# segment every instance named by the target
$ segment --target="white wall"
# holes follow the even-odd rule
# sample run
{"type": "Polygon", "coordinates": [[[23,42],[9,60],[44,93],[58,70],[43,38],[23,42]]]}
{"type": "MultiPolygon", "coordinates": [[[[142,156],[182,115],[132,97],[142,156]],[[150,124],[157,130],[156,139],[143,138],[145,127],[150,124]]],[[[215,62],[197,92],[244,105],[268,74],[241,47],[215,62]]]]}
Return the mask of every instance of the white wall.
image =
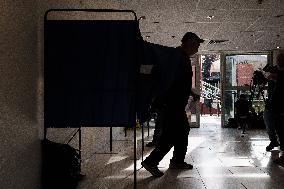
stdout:
{"type": "Polygon", "coordinates": [[[40,168],[40,143],[38,130],[42,125],[37,116],[38,114],[37,88],[39,63],[37,60],[37,44],[36,5],[36,0],[24,1],[6,1],[0,0],[0,6],[0,77],[1,75],[0,84],[0,145],[0,187],[7,189],[20,188],[24,189],[39,188],[40,168]]]}
{"type": "MultiPolygon", "coordinates": [[[[105,1],[94,1],[64,0],[60,1],[54,0],[45,1],[39,0],[20,1],[4,0],[0,0],[0,106],[0,188],[11,189],[27,189],[40,188],[41,162],[41,154],[40,141],[43,131],[43,22],[44,12],[51,8],[120,8],[119,4],[109,0],[110,4],[105,1]]],[[[109,128],[85,128],[83,131],[83,155],[97,151],[106,151],[109,147],[109,128]]],[[[56,130],[50,129],[48,135],[50,139],[62,142],[71,130],[62,129],[56,130]]],[[[114,138],[123,136],[122,128],[116,128],[114,131],[114,138]]]]}

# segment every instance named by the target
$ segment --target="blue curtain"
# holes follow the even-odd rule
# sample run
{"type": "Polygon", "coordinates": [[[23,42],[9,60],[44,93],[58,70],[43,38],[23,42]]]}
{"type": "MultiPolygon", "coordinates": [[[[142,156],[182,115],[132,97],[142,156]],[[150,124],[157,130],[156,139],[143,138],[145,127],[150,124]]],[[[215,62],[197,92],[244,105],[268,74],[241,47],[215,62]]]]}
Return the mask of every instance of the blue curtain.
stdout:
{"type": "Polygon", "coordinates": [[[137,21],[89,21],[67,20],[63,21],[53,20],[45,22],[45,54],[44,71],[45,89],[44,110],[45,126],[50,127],[109,126],[132,126],[135,124],[136,114],[135,107],[138,77],[139,73],[139,31],[137,21]]]}

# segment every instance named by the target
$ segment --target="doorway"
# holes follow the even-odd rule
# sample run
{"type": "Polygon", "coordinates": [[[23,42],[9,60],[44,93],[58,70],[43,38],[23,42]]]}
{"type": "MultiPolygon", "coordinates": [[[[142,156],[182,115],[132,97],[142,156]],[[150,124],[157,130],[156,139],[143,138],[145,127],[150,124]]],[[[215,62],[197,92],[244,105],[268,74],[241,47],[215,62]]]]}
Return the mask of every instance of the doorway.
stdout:
{"type": "Polygon", "coordinates": [[[269,55],[268,53],[254,53],[252,54],[222,54],[222,65],[221,67],[222,71],[221,84],[222,92],[221,97],[222,111],[222,117],[221,121],[222,127],[226,127],[230,125],[230,121],[235,117],[235,109],[234,104],[241,94],[244,94],[248,100],[251,100],[252,105],[252,109],[257,116],[261,117],[264,109],[264,102],[267,95],[267,84],[262,91],[256,91],[252,96],[253,82],[253,77],[256,72],[261,72],[265,65],[268,63],[269,55]]]}
{"type": "Polygon", "coordinates": [[[220,54],[203,54],[201,55],[200,56],[200,65],[201,69],[200,78],[200,97],[200,124],[204,125],[214,123],[222,125],[221,124],[221,67],[220,54]]]}
{"type": "MultiPolygon", "coordinates": [[[[267,52],[262,53],[243,53],[235,54],[225,53],[203,54],[196,57],[192,58],[193,74],[193,90],[201,95],[200,102],[196,103],[190,103],[192,104],[187,113],[189,112],[189,121],[192,127],[200,127],[201,123],[203,125],[214,123],[226,128],[230,119],[235,117],[234,104],[241,94],[245,94],[249,100],[251,97],[251,86],[252,78],[256,70],[257,71],[261,71],[266,64],[271,62],[270,54],[267,52]]],[[[267,96],[267,84],[263,91],[263,96],[253,95],[252,100],[252,105],[255,112],[260,118],[264,108],[264,100],[267,96]]],[[[261,94],[256,91],[255,94],[261,94]]]]}

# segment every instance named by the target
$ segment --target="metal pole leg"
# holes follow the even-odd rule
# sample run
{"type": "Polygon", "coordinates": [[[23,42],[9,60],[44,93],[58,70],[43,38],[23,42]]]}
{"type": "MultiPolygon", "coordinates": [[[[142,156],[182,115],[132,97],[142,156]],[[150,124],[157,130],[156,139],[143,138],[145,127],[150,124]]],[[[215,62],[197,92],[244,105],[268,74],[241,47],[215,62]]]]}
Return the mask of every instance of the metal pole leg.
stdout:
{"type": "Polygon", "coordinates": [[[81,171],[82,158],[81,153],[81,145],[82,147],[81,141],[82,135],[81,130],[81,126],[79,129],[79,150],[80,164],[80,173],[81,171]]]}
{"type": "Polygon", "coordinates": [[[141,127],[142,133],[142,155],[144,151],[144,125],[142,122],[141,125],[142,129],[141,127]]]}
{"type": "Polygon", "coordinates": [[[150,129],[149,126],[150,124],[149,123],[150,121],[148,119],[147,123],[148,131],[148,138],[149,136],[150,129]]]}
{"type": "Polygon", "coordinates": [[[136,126],[135,124],[133,128],[134,130],[134,189],[137,189],[137,170],[136,172],[137,168],[136,151],[137,146],[136,148],[136,126]]]}
{"type": "Polygon", "coordinates": [[[112,141],[113,143],[112,136],[112,127],[110,127],[110,152],[112,152],[112,141]]]}

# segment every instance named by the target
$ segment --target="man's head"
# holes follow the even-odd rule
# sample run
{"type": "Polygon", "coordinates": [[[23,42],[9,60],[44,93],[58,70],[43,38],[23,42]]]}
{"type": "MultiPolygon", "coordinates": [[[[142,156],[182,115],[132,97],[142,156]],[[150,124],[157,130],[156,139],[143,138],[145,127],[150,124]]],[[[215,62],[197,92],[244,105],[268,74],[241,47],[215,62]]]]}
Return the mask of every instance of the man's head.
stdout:
{"type": "Polygon", "coordinates": [[[280,52],[282,53],[279,53],[277,57],[276,62],[278,69],[282,71],[283,69],[284,71],[284,53],[280,52]]]}
{"type": "Polygon", "coordinates": [[[190,56],[193,55],[198,52],[198,49],[200,45],[200,43],[203,43],[204,41],[203,39],[199,38],[196,34],[191,32],[187,32],[183,37],[181,41],[182,43],[181,48],[182,46],[182,48],[186,53],[186,54],[190,56]]]}

